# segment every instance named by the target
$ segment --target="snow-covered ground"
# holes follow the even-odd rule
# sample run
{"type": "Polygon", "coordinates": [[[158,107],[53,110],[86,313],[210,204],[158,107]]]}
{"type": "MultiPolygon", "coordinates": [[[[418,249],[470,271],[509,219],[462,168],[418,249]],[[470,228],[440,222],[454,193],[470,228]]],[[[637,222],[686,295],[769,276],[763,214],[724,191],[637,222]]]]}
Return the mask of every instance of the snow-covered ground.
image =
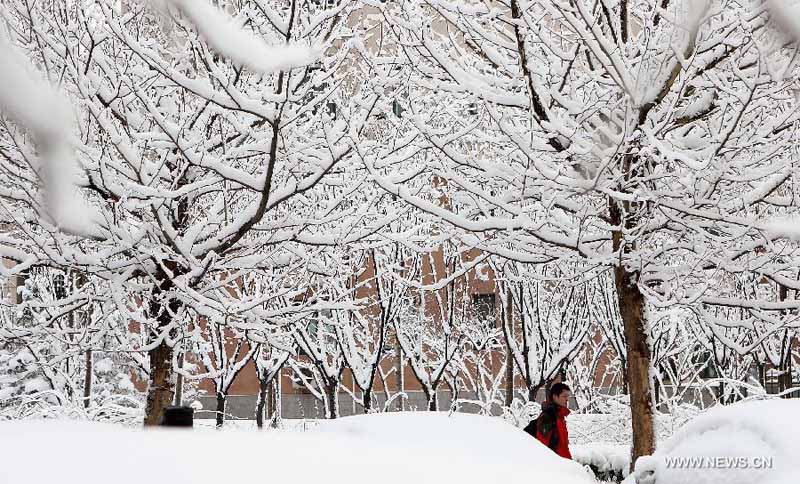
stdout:
{"type": "MultiPolygon", "coordinates": [[[[627,475],[629,460],[629,434],[623,430],[625,420],[614,414],[574,414],[569,417],[572,452],[576,462],[561,459],[519,429],[498,418],[464,414],[409,412],[348,417],[336,420],[282,420],[280,430],[257,430],[254,420],[226,420],[223,433],[214,431],[214,420],[195,420],[195,430],[151,430],[85,421],[49,420],[27,420],[0,422],[0,483],[106,483],[111,475],[116,483],[142,483],[142,469],[146,469],[149,482],[190,483],[230,482],[234,479],[279,479],[298,483],[323,481],[333,484],[372,475],[383,483],[476,482],[542,482],[565,484],[596,482],[581,464],[591,464],[597,471],[627,475]]],[[[792,459],[800,455],[800,447],[794,439],[800,434],[800,400],[773,400],[747,402],[708,410],[673,433],[678,417],[659,416],[660,433],[672,433],[660,439],[657,454],[638,461],[636,474],[628,476],[625,484],[684,484],[794,484],[800,481],[800,472],[792,459]],[[677,458],[701,458],[706,460],[680,463],[677,458]]]]}
{"type": "Polygon", "coordinates": [[[224,432],[158,429],[144,431],[91,422],[45,421],[13,421],[0,423],[0,483],[53,484],[139,484],[143,483],[194,484],[246,481],[260,481],[334,484],[373,479],[383,484],[470,483],[530,483],[534,481],[564,484],[591,484],[595,479],[580,465],[560,458],[519,430],[501,420],[472,415],[437,413],[402,413],[352,417],[326,423],[309,432],[253,432],[247,430],[224,432]]]}
{"type": "MultiPolygon", "coordinates": [[[[641,484],[797,484],[800,480],[800,400],[769,400],[748,402],[713,408],[690,422],[659,446],[655,454],[637,460],[634,478],[641,484]]],[[[628,482],[633,482],[634,476],[629,476],[628,482]]]]}
{"type": "MultiPolygon", "coordinates": [[[[259,431],[255,420],[226,420],[222,429],[216,429],[216,421],[213,419],[194,419],[194,430],[229,431],[259,431]]],[[[279,428],[265,428],[260,431],[277,431],[302,432],[312,430],[319,426],[319,420],[313,419],[281,419],[279,428]]],[[[266,427],[269,422],[265,422],[266,427]]]]}
{"type": "Polygon", "coordinates": [[[312,432],[316,434],[341,435],[420,451],[425,454],[434,455],[446,449],[448,453],[457,456],[474,456],[483,463],[490,464],[493,469],[510,469],[516,475],[527,476],[528,483],[533,478],[542,482],[593,482],[586,479],[587,473],[580,465],[558,456],[527,434],[498,418],[459,413],[450,414],[429,412],[404,412],[356,416],[335,420],[320,422],[319,427],[312,432]]]}

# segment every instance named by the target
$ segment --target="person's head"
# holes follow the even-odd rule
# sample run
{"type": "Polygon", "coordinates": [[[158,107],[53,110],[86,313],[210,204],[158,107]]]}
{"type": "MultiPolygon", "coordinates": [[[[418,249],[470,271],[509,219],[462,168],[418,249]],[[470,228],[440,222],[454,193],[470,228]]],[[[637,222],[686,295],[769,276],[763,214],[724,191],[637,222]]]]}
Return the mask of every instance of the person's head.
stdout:
{"type": "Polygon", "coordinates": [[[562,407],[568,407],[568,403],[571,391],[569,387],[565,384],[560,382],[556,383],[550,387],[549,397],[552,402],[562,407]]]}

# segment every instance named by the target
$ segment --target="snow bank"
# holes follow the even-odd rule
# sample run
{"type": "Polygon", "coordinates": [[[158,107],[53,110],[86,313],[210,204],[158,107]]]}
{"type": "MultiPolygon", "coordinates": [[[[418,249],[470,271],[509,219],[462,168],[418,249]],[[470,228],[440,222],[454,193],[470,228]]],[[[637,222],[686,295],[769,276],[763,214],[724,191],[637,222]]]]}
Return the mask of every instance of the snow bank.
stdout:
{"type": "Polygon", "coordinates": [[[745,402],[729,406],[715,407],[690,422],[659,447],[654,455],[641,458],[636,462],[635,473],[637,481],[642,484],[794,484],[800,481],[800,471],[795,460],[800,454],[800,418],[800,400],[770,400],[745,402]]]}
{"type": "MultiPolygon", "coordinates": [[[[499,418],[460,413],[448,414],[440,412],[395,412],[348,417],[331,421],[323,421],[312,433],[341,436],[372,441],[384,445],[397,447],[425,455],[438,455],[450,470],[455,469],[464,476],[454,480],[465,479],[469,482],[478,482],[477,476],[485,468],[509,472],[512,482],[552,482],[556,483],[593,482],[586,469],[574,462],[559,457],[527,434],[499,418]]],[[[489,482],[506,482],[504,478],[491,478],[489,482]]]]}
{"type": "Polygon", "coordinates": [[[328,484],[348,483],[368,479],[379,480],[382,484],[513,483],[549,482],[563,484],[589,484],[594,480],[577,464],[559,458],[518,430],[496,419],[459,415],[451,419],[445,414],[411,413],[343,418],[336,422],[327,422],[314,432],[219,432],[160,429],[143,431],[96,423],[53,421],[21,421],[0,423],[0,454],[4,458],[0,470],[0,483],[58,484],[140,484],[144,482],[178,484],[218,484],[222,482],[324,482],[328,484]]]}

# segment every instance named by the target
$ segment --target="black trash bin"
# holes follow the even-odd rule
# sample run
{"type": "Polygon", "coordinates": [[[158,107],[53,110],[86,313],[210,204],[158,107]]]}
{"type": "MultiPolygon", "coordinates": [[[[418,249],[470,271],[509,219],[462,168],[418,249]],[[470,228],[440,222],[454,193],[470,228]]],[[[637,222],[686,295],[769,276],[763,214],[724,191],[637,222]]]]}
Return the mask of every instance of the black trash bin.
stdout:
{"type": "Polygon", "coordinates": [[[164,410],[161,422],[161,426],[172,427],[193,427],[193,420],[194,408],[187,406],[167,406],[164,410]]]}

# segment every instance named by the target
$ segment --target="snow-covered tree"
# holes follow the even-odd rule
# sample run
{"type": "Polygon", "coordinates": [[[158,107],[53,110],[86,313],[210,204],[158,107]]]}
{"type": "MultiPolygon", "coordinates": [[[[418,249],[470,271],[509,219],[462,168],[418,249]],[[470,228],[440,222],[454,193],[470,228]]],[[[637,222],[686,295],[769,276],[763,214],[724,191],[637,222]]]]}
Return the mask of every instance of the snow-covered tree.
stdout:
{"type": "Polygon", "coordinates": [[[634,440],[632,461],[655,450],[648,306],[707,304],[740,306],[770,312],[797,307],[797,302],[749,301],[717,284],[714,275],[757,271],[795,289],[779,259],[795,255],[796,245],[780,243],[767,224],[774,215],[795,212],[790,192],[796,181],[794,139],[797,126],[793,45],[768,40],[768,11],[760,4],[735,0],[675,1],[511,0],[495,3],[405,1],[380,4],[382,46],[371,55],[375,64],[400,65],[396,75],[373,80],[395,91],[401,79],[406,96],[402,144],[363,156],[378,185],[435,218],[462,244],[529,264],[576,257],[612,273],[624,332],[634,440]],[[448,204],[435,202],[442,191],[448,204]],[[419,180],[439,180],[433,184],[415,183],[419,180]]]}
{"type": "MultiPolygon", "coordinates": [[[[149,355],[149,386],[144,423],[156,424],[164,407],[172,403],[175,383],[174,347],[185,328],[203,318],[243,321],[256,304],[240,305],[225,288],[243,272],[257,271],[270,278],[300,256],[302,245],[339,244],[361,237],[350,216],[358,210],[357,190],[365,176],[345,167],[353,160],[349,132],[361,132],[374,105],[372,93],[343,93],[350,27],[340,20],[348,14],[344,4],[328,9],[310,2],[269,3],[257,1],[199,2],[171,1],[159,8],[137,1],[35,2],[16,0],[0,5],[0,19],[10,32],[10,40],[50,82],[57,83],[71,104],[76,127],[69,133],[69,146],[78,163],[72,199],[85,201],[87,212],[75,214],[79,229],[54,217],[42,193],[47,181],[31,143],[25,126],[2,118],[2,198],[7,217],[3,255],[20,263],[11,275],[38,264],[80,270],[104,285],[103,291],[112,295],[126,328],[131,321],[144,337],[141,346],[129,348],[149,355]]],[[[361,217],[366,234],[374,231],[379,219],[361,217]]]]}
{"type": "Polygon", "coordinates": [[[503,317],[503,331],[515,365],[523,379],[528,393],[528,401],[535,401],[538,391],[545,387],[559,375],[563,373],[583,348],[595,320],[593,310],[598,304],[595,295],[596,290],[592,278],[583,276],[578,267],[544,267],[538,270],[515,263],[505,264],[502,274],[504,282],[501,287],[504,297],[508,291],[511,297],[511,317],[503,317]]]}

